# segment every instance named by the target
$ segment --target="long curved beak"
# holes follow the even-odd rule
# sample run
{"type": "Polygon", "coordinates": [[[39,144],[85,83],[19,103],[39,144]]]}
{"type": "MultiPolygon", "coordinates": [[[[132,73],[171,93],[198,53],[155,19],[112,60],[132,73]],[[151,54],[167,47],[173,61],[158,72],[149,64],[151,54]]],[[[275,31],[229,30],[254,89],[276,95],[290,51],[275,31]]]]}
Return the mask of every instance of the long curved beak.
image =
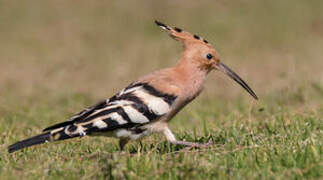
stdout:
{"type": "Polygon", "coordinates": [[[258,98],[256,94],[254,92],[240,77],[228,67],[222,63],[220,62],[219,62],[215,64],[216,69],[217,69],[222,72],[226,74],[235,81],[243,87],[254,99],[258,100],[258,98]]]}

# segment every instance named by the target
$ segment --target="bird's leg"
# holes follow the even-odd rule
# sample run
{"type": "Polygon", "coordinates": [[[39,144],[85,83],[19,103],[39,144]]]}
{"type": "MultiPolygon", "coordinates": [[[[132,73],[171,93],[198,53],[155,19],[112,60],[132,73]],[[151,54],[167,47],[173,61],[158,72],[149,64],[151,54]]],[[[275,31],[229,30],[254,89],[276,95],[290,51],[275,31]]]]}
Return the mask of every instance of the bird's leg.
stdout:
{"type": "Polygon", "coordinates": [[[125,150],[124,149],[125,144],[126,145],[129,140],[128,138],[121,138],[119,141],[119,146],[121,151],[125,150]]]}
{"type": "Polygon", "coordinates": [[[203,148],[211,146],[213,143],[214,142],[210,141],[209,142],[204,144],[198,143],[193,142],[181,141],[176,140],[176,139],[174,135],[168,127],[164,130],[164,136],[165,134],[166,138],[170,143],[178,145],[182,145],[192,147],[198,147],[203,148]]]}

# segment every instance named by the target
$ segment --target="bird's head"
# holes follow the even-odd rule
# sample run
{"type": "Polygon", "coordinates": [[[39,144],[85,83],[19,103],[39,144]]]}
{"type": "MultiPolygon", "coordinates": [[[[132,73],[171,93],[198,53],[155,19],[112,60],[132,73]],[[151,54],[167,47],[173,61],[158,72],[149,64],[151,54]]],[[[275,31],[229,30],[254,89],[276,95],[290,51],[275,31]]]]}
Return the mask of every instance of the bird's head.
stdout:
{"type": "Polygon", "coordinates": [[[185,50],[183,55],[185,59],[189,59],[192,63],[196,64],[199,68],[207,71],[208,72],[212,70],[219,70],[227,75],[243,87],[253,98],[258,99],[257,95],[254,92],[239,76],[221,61],[216,51],[213,47],[208,41],[197,35],[188,32],[176,27],[172,28],[158,21],[154,21],[157,25],[168,33],[171,37],[180,42],[183,43],[185,50]]]}

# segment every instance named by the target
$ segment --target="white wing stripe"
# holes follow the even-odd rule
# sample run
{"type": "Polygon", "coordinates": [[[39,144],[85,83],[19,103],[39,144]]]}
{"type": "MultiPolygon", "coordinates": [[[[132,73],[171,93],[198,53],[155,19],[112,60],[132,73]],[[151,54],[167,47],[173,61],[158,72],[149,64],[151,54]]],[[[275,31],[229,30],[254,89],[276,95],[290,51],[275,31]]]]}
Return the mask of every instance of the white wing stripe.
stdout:
{"type": "Polygon", "coordinates": [[[99,128],[100,129],[106,128],[107,126],[107,125],[104,121],[100,120],[97,120],[93,122],[93,126],[95,126],[99,128]]]}
{"type": "Polygon", "coordinates": [[[119,113],[114,112],[116,113],[112,113],[112,114],[108,116],[113,120],[114,120],[118,122],[118,124],[125,124],[128,122],[122,118],[123,117],[118,114],[119,113]]]}
{"type": "Polygon", "coordinates": [[[137,123],[145,123],[149,122],[149,119],[141,113],[137,111],[137,110],[130,106],[124,106],[123,108],[124,110],[127,114],[132,122],[137,123]]]}
{"type": "Polygon", "coordinates": [[[141,99],[148,107],[151,111],[157,115],[161,115],[165,114],[169,112],[170,108],[169,104],[162,99],[161,97],[157,97],[150,94],[143,90],[136,90],[138,91],[133,92],[133,94],[141,99]]]}
{"type": "Polygon", "coordinates": [[[142,88],[142,86],[135,86],[137,87],[133,87],[129,89],[122,92],[122,94],[126,94],[131,92],[136,91],[142,88]]]}
{"type": "Polygon", "coordinates": [[[121,106],[126,105],[130,105],[134,103],[132,101],[124,100],[117,100],[109,103],[112,105],[119,105],[121,106]]]}

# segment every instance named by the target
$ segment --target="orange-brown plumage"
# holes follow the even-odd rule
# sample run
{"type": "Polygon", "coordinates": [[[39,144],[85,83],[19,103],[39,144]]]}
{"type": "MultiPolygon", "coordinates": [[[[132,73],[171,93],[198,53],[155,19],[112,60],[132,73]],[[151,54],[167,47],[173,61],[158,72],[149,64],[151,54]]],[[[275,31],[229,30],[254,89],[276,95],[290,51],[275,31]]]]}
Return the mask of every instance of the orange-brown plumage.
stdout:
{"type": "Polygon", "coordinates": [[[175,66],[157,71],[140,78],[110,98],[84,110],[77,114],[67,121],[52,126],[45,129],[43,134],[21,141],[9,146],[9,152],[13,152],[20,149],[49,141],[61,140],[88,135],[102,135],[116,137],[120,139],[120,145],[121,149],[130,140],[136,140],[155,132],[163,133],[169,142],[182,145],[202,147],[207,146],[202,144],[182,141],[178,141],[168,127],[168,121],[172,119],[184,106],[190,102],[201,93],[206,76],[213,70],[218,70],[223,72],[229,76],[239,84],[257,100],[256,95],[246,83],[234,72],[221,62],[215,49],[204,39],[198,36],[182,30],[178,28],[172,28],[160,22],[155,21],[156,24],[167,32],[170,36],[184,45],[184,50],[180,59],[175,66]]]}

